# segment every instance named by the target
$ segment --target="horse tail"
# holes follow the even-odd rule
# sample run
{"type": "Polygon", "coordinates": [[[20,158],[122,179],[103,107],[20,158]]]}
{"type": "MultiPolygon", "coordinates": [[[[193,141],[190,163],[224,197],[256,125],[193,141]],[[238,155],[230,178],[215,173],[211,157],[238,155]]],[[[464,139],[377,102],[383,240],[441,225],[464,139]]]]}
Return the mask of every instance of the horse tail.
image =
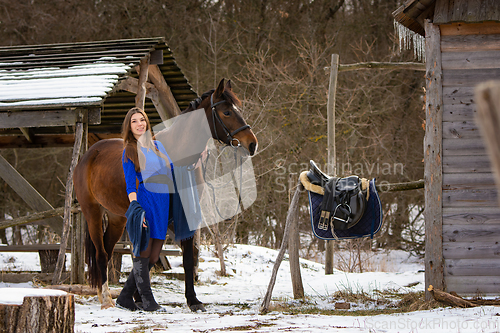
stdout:
{"type": "Polygon", "coordinates": [[[95,288],[100,286],[100,270],[96,258],[96,248],[90,236],[87,224],[85,224],[85,260],[87,264],[88,268],[88,281],[91,286],[95,288]]]}

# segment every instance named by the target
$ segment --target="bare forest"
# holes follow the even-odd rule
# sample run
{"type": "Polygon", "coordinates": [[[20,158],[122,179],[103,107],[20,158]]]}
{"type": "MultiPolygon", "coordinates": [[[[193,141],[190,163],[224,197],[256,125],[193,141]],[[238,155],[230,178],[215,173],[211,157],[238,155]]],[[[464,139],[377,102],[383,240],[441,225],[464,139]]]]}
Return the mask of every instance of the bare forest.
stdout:
{"type": "MultiPolygon", "coordinates": [[[[223,1],[187,0],[181,1],[159,0],[0,0],[0,46],[76,42],[164,36],[185,76],[199,95],[214,87],[221,78],[231,79],[238,96],[242,97],[244,115],[259,140],[259,152],[252,160],[257,178],[258,198],[252,206],[234,219],[219,225],[225,243],[246,243],[276,248],[280,246],[291,193],[300,172],[308,168],[308,160],[313,159],[326,170],[327,150],[327,99],[331,53],[339,54],[341,64],[371,61],[415,61],[413,51],[400,51],[391,13],[401,4],[403,0],[227,0],[223,1]]],[[[377,178],[378,183],[396,183],[423,179],[424,95],[424,73],[411,70],[359,70],[339,73],[336,103],[336,138],[337,172],[339,176],[354,174],[368,178],[377,178]]],[[[383,229],[374,240],[342,242],[336,246],[369,249],[403,249],[423,254],[423,190],[380,194],[384,211],[383,229]]],[[[70,162],[71,149],[5,149],[0,152],[55,208],[64,205],[64,185],[70,162]]],[[[50,234],[44,227],[29,226],[0,231],[0,243],[52,242],[50,234]]],[[[302,256],[312,258],[323,251],[325,244],[311,234],[306,194],[301,197],[303,207],[299,221],[302,241],[302,256]]],[[[0,212],[2,217],[26,215],[31,211],[6,183],[0,180],[0,212]]],[[[203,238],[210,242],[210,233],[202,231],[203,238]]]]}

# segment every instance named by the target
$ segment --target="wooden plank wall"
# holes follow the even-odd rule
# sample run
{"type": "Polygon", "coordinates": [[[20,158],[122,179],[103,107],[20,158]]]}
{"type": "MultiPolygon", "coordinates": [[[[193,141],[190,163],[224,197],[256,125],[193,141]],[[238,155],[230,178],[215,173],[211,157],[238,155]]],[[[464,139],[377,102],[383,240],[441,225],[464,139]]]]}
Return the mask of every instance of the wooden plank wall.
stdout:
{"type": "Polygon", "coordinates": [[[500,209],[498,205],[498,195],[486,150],[474,117],[477,108],[474,99],[474,88],[478,83],[488,80],[500,78],[500,23],[489,22],[484,24],[453,24],[441,25],[441,41],[443,80],[443,236],[444,277],[447,291],[455,291],[461,295],[472,295],[479,294],[500,295],[500,209]]]}

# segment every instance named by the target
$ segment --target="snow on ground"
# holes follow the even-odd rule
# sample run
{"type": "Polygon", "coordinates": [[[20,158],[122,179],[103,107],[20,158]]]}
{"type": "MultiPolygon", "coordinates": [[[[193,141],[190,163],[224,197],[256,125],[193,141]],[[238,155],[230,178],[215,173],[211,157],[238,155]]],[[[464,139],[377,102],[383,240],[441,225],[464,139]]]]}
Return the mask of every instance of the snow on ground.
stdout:
{"type": "MultiPolygon", "coordinates": [[[[199,280],[196,290],[199,299],[206,304],[207,313],[192,313],[185,304],[183,281],[168,278],[161,274],[154,275],[153,280],[154,295],[159,303],[165,307],[166,313],[131,312],[116,308],[101,310],[97,297],[85,297],[77,296],[75,332],[227,332],[235,331],[250,332],[371,332],[500,332],[500,308],[485,306],[469,309],[442,308],[399,314],[387,314],[371,316],[343,315],[299,314],[285,308],[288,304],[292,308],[311,307],[322,310],[334,310],[333,294],[338,291],[350,293],[365,293],[375,298],[379,291],[396,291],[403,292],[422,291],[424,287],[423,261],[399,251],[374,255],[370,258],[373,267],[378,267],[385,271],[358,273],[347,273],[336,270],[333,275],[324,275],[324,265],[301,259],[301,272],[307,301],[294,300],[293,295],[288,261],[284,260],[280,267],[273,292],[272,311],[264,315],[258,312],[268,286],[277,251],[261,247],[245,245],[236,245],[228,249],[225,260],[229,277],[220,277],[217,273],[220,269],[219,261],[208,247],[201,250],[199,280]],[[282,306],[280,311],[273,309],[274,303],[282,306]]],[[[39,270],[38,255],[27,253],[0,253],[0,270],[39,270]]],[[[351,302],[351,311],[362,309],[366,310],[384,307],[374,304],[351,302]]],[[[182,272],[180,257],[170,258],[174,272],[182,272]]],[[[34,288],[33,284],[12,284],[0,283],[0,289],[17,287],[34,288]]],[[[130,256],[123,256],[123,271],[128,272],[132,266],[130,256]]]]}

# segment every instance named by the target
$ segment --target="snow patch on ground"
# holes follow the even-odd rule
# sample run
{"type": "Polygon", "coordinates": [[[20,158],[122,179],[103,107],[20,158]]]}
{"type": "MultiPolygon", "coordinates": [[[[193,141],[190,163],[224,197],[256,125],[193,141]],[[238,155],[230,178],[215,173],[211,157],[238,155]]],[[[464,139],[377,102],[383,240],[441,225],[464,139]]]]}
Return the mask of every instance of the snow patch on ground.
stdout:
{"type": "MultiPolygon", "coordinates": [[[[220,277],[220,264],[211,247],[201,248],[199,280],[196,289],[198,297],[206,305],[207,313],[192,313],[185,304],[183,281],[168,278],[160,273],[152,277],[154,295],[159,303],[165,307],[166,313],[131,312],[115,308],[101,310],[97,297],[76,297],[76,316],[75,332],[215,332],[241,331],[252,332],[322,332],[326,331],[339,332],[496,332],[500,331],[500,309],[490,306],[467,309],[444,308],[400,314],[369,316],[352,316],[305,314],[295,314],[284,311],[274,311],[264,315],[258,312],[267,289],[278,251],[261,247],[246,245],[229,246],[225,256],[225,260],[228,276],[220,277]]],[[[324,275],[324,264],[301,259],[301,274],[307,301],[294,300],[287,256],[280,265],[273,293],[273,302],[298,306],[313,306],[318,309],[330,310],[334,308],[333,294],[339,291],[368,294],[374,297],[381,291],[415,292],[424,290],[424,264],[422,259],[410,256],[402,251],[369,253],[370,267],[375,271],[360,273],[348,273],[337,270],[331,275],[324,275]]],[[[39,270],[38,254],[34,253],[0,253],[0,268],[7,270],[39,270]]],[[[172,256],[169,260],[173,267],[172,272],[182,272],[181,258],[172,256]]],[[[37,288],[32,284],[10,284],[0,283],[0,288],[37,288]]],[[[123,256],[122,271],[126,273],[131,269],[131,256],[123,256]]],[[[367,309],[372,305],[352,304],[352,310],[367,309]]],[[[120,281],[125,282],[125,273],[120,281]]]]}

